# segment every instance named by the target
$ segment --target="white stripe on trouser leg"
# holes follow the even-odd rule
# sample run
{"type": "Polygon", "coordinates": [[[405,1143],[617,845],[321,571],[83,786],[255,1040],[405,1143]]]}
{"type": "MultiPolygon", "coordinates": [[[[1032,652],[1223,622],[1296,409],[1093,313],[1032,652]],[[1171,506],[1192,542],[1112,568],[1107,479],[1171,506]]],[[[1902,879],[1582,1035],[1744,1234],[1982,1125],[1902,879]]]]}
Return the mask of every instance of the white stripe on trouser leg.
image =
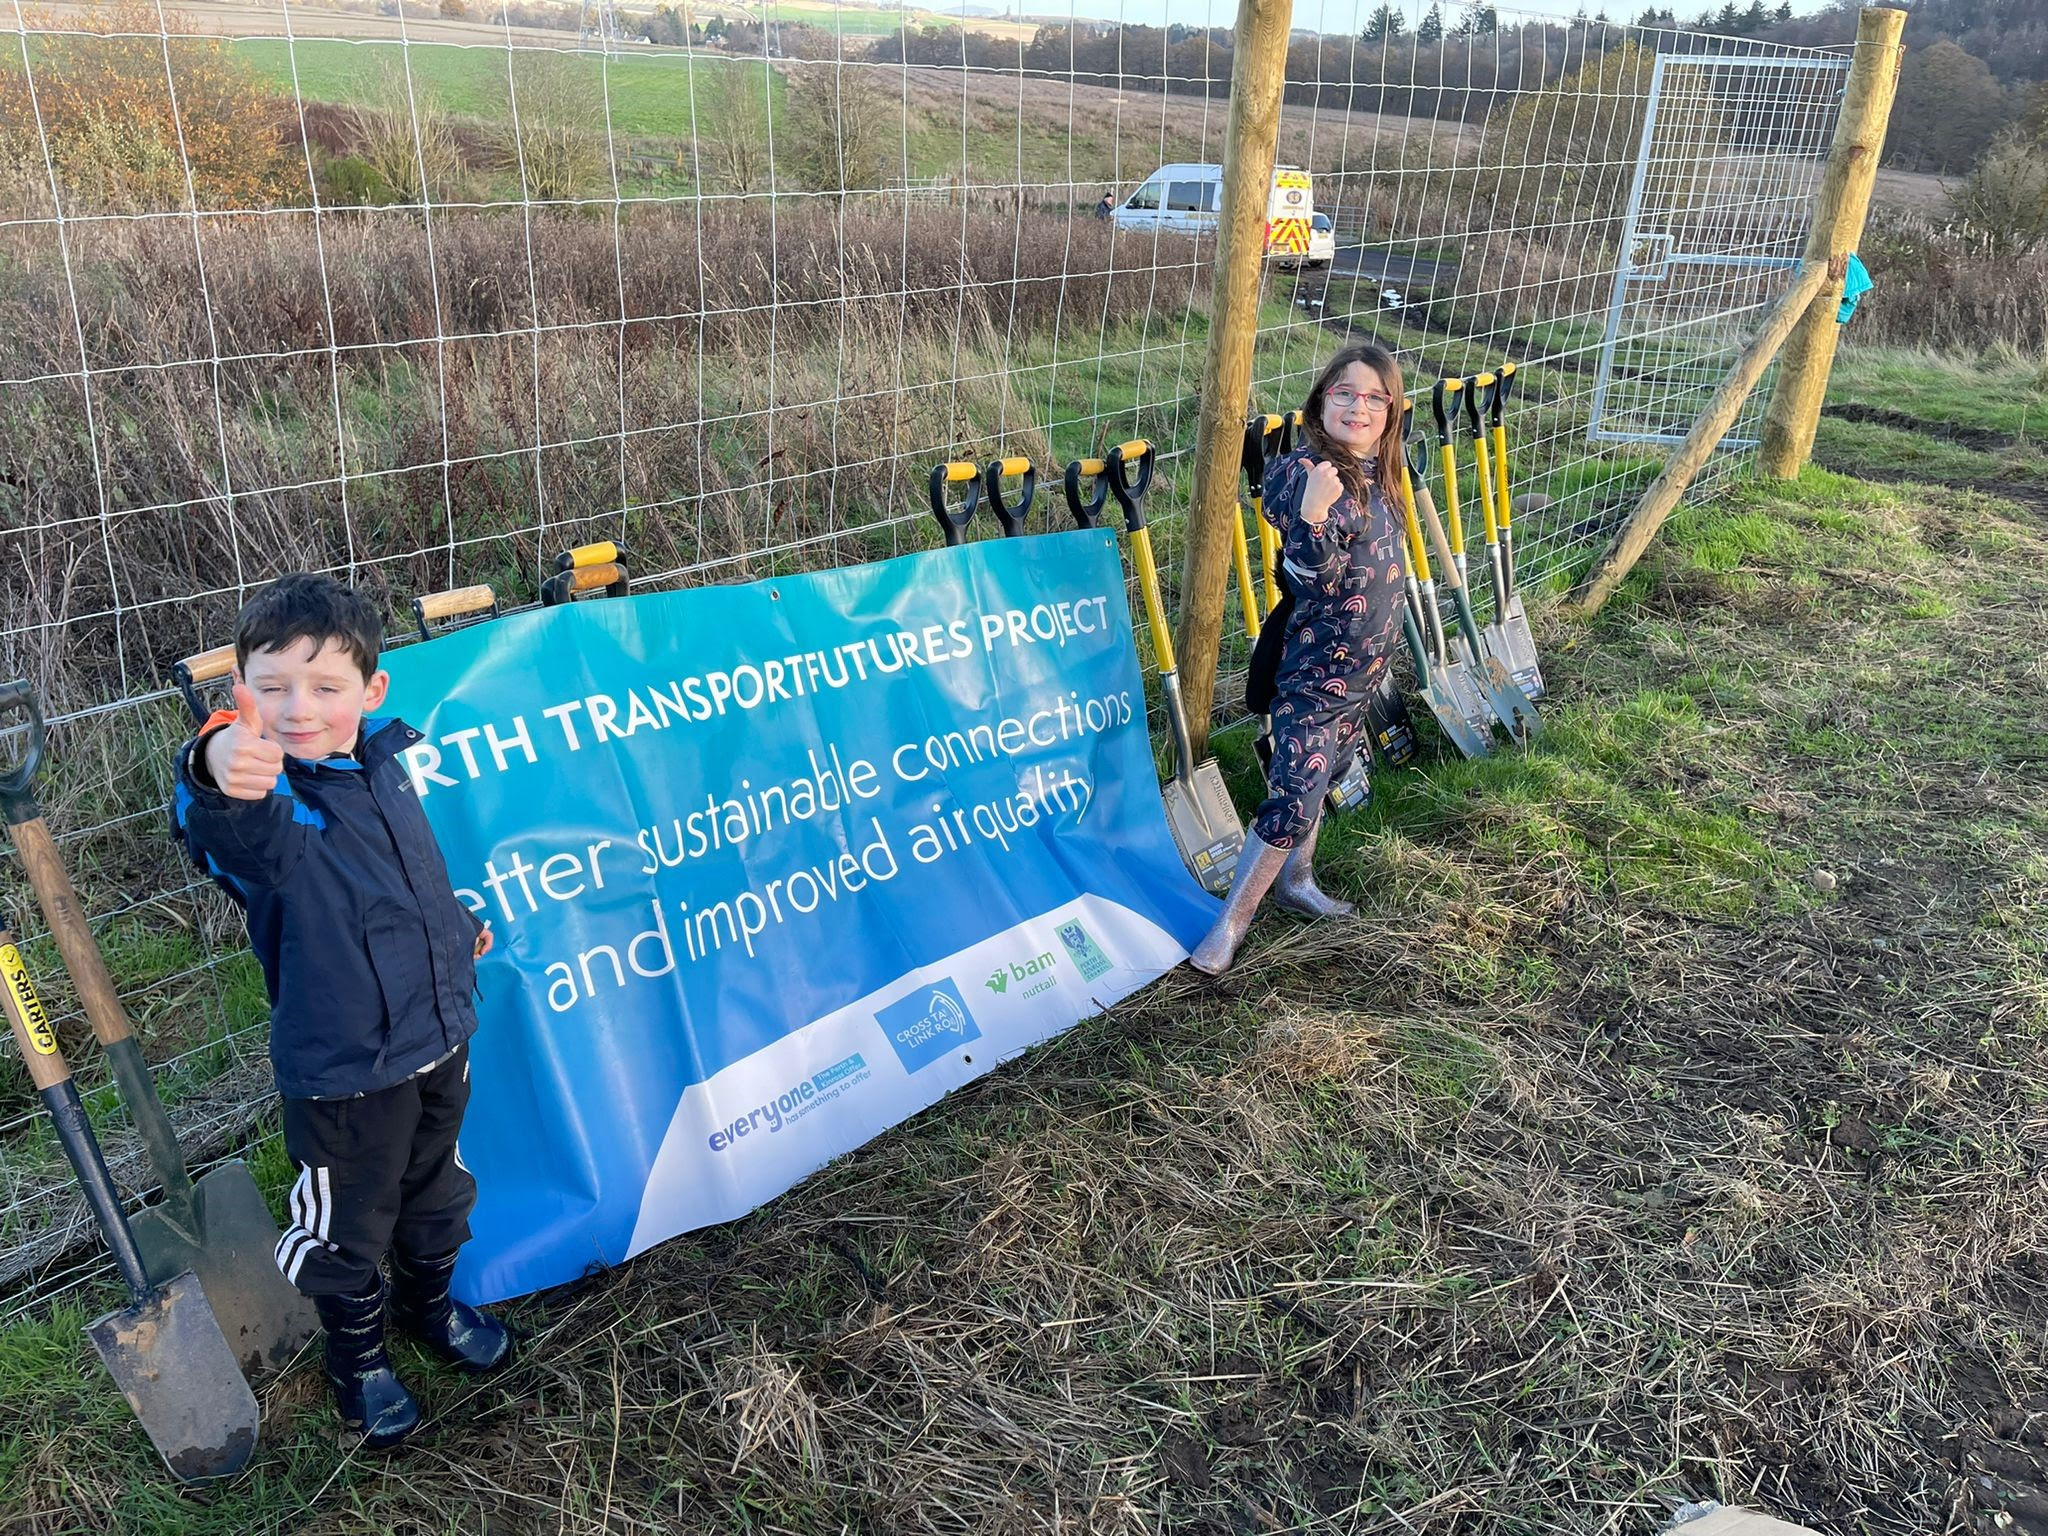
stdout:
{"type": "Polygon", "coordinates": [[[318,1194],[317,1221],[310,1229],[324,1244],[331,1239],[331,1223],[333,1211],[333,1201],[329,1168],[324,1165],[317,1169],[316,1186],[318,1194]]]}
{"type": "Polygon", "coordinates": [[[297,1283],[299,1272],[307,1256],[322,1245],[312,1234],[299,1227],[294,1227],[286,1232],[280,1240],[275,1255],[277,1266],[286,1279],[293,1284],[297,1283]]]}
{"type": "Polygon", "coordinates": [[[301,1165],[300,1171],[290,1191],[288,1205],[295,1227],[303,1230],[312,1225],[312,1210],[311,1206],[313,1170],[310,1165],[301,1165]]]}

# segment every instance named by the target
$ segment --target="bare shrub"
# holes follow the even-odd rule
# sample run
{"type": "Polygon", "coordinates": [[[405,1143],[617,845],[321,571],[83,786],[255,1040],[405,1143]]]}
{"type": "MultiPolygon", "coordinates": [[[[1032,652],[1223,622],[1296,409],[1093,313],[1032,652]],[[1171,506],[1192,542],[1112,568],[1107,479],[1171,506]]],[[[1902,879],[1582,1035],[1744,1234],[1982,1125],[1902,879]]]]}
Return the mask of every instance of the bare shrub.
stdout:
{"type": "Polygon", "coordinates": [[[49,572],[50,630],[13,637],[0,669],[32,662],[76,702],[122,697],[223,633],[244,584],[295,566],[348,571],[368,587],[403,595],[474,578],[527,597],[540,564],[565,544],[626,529],[653,571],[712,566],[720,580],[763,568],[762,548],[784,565],[830,565],[902,548],[917,478],[933,458],[996,450],[1045,453],[1034,408],[1011,384],[1001,337],[1133,322],[1166,290],[1200,301],[1209,263],[1192,242],[1116,235],[1093,221],[1023,211],[971,220],[874,198],[839,209],[802,201],[779,208],[773,248],[761,216],[736,208],[634,208],[619,226],[547,209],[526,220],[500,211],[437,210],[431,263],[421,220],[407,209],[335,211],[323,220],[324,271],[308,218],[222,222],[204,236],[209,329],[191,230],[176,220],[112,224],[80,254],[75,269],[92,395],[81,392],[66,272],[31,230],[0,231],[0,376],[21,381],[0,392],[0,555],[49,572]]]}
{"type": "Polygon", "coordinates": [[[539,201],[565,201],[585,193],[604,176],[608,162],[601,102],[591,95],[582,76],[558,55],[529,53],[521,56],[512,87],[507,116],[492,124],[491,143],[497,163],[519,174],[526,198],[539,201]]]}
{"type": "Polygon", "coordinates": [[[412,88],[401,68],[388,59],[381,61],[370,104],[356,109],[356,156],[365,162],[390,190],[394,201],[415,206],[426,202],[431,194],[443,195],[462,169],[462,157],[450,116],[423,93],[412,88]]]}
{"type": "Polygon", "coordinates": [[[788,77],[785,116],[779,132],[787,151],[777,157],[808,190],[847,193],[878,189],[903,138],[905,127],[901,101],[883,90],[867,70],[799,63],[788,77]]]}
{"type": "Polygon", "coordinates": [[[1953,350],[1973,354],[2000,343],[2034,353],[2048,346],[2048,249],[2038,248],[2024,254],[2001,254],[1987,238],[1959,225],[1939,226],[1913,216],[1872,217],[1860,252],[1877,285],[1861,301],[1847,333],[1848,340],[1953,350]]]}
{"type": "Polygon", "coordinates": [[[692,73],[700,177],[710,191],[747,194],[766,184],[768,168],[770,77],[765,69],[745,60],[699,66],[692,73]]]}
{"type": "Polygon", "coordinates": [[[2048,241],[2048,144],[2033,141],[2017,128],[2003,131],[1993,141],[1967,179],[1949,193],[1953,210],[1971,229],[1983,236],[1995,256],[2021,255],[2048,241]]]}
{"type": "MultiPolygon", "coordinates": [[[[1508,97],[1486,120],[1480,157],[1484,193],[1495,201],[1496,216],[1511,215],[1524,224],[1567,217],[1580,224],[1592,219],[1618,225],[1626,202],[1636,147],[1640,139],[1653,54],[1627,41],[1544,89],[1508,97]]],[[[1675,115],[1678,102],[1664,108],[1675,115]]]]}

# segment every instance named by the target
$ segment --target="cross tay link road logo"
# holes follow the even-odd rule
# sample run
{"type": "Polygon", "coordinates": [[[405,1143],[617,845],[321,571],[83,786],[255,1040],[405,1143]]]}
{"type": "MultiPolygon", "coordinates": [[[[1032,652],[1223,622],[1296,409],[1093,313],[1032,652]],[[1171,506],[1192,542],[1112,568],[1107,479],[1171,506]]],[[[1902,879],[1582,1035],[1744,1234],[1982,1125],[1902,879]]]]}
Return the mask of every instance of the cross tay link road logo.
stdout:
{"type": "Polygon", "coordinates": [[[949,977],[924,985],[877,1013],[876,1018],[907,1072],[916,1073],[966,1043],[979,1039],[981,1033],[956,985],[949,977]]]}

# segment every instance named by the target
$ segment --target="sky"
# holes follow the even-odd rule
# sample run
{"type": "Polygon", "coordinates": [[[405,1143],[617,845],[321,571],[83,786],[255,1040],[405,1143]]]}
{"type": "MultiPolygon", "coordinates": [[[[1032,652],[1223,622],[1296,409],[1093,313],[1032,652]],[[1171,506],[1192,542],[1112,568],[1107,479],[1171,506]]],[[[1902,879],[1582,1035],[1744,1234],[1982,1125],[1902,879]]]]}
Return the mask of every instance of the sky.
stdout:
{"type": "MultiPolygon", "coordinates": [[[[1015,0],[1019,15],[1068,15],[1156,26],[1174,23],[1203,26],[1231,26],[1236,16],[1236,0],[1065,0],[1064,4],[1015,0]]],[[[1294,0],[1293,26],[1328,33],[1345,33],[1359,29],[1380,0],[1294,0]]],[[[1521,16],[1569,19],[1581,8],[1579,0],[1516,0],[1498,7],[1506,20],[1521,16]]],[[[1584,7],[1590,15],[1604,9],[1613,21],[1633,20],[1652,0],[1588,0],[1584,7]]],[[[1668,5],[1682,18],[1698,14],[1711,0],[1654,0],[1661,9],[1668,5]]],[[[1825,8],[1829,0],[1792,0],[1795,14],[1806,15],[1825,8]]],[[[1429,0],[1394,0],[1413,18],[1425,11],[1429,0]]],[[[1463,8],[1462,0],[1442,0],[1443,15],[1451,19],[1463,8]]],[[[978,0],[977,11],[998,4],[1001,0],[978,0]]],[[[935,0],[932,9],[949,10],[946,0],[935,0]]],[[[1774,10],[1777,0],[1766,0],[1774,10]]]]}

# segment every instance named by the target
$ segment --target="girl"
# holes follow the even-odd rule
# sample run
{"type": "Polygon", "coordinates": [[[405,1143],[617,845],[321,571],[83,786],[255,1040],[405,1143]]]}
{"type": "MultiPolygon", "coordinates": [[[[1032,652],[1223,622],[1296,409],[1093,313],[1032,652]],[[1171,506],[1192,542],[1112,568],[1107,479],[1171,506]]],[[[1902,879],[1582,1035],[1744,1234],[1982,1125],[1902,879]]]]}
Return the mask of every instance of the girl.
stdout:
{"type": "Polygon", "coordinates": [[[1269,886],[1282,907],[1313,917],[1349,915],[1354,908],[1319,891],[1310,869],[1324,794],[1361,748],[1367,704],[1390,664],[1400,627],[1404,573],[1398,506],[1403,422],[1401,370],[1386,350],[1370,344],[1346,348],[1333,358],[1310,389],[1303,411],[1305,445],[1268,466],[1264,482],[1264,515],[1281,532],[1284,567],[1294,598],[1271,710],[1273,756],[1268,772],[1268,796],[1255,814],[1221,918],[1190,958],[1195,968],[1214,977],[1227,970],[1269,886]]]}

